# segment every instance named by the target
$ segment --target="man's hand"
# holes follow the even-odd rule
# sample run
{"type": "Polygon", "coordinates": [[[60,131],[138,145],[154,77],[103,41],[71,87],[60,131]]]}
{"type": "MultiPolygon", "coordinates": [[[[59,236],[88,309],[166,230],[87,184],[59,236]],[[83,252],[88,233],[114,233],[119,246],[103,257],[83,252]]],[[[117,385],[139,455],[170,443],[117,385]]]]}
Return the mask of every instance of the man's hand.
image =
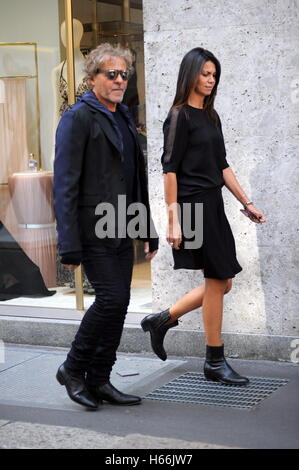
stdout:
{"type": "Polygon", "coordinates": [[[158,250],[156,250],[152,252],[149,251],[149,242],[144,242],[144,247],[145,259],[148,260],[152,260],[155,256],[157,254],[158,250]]]}

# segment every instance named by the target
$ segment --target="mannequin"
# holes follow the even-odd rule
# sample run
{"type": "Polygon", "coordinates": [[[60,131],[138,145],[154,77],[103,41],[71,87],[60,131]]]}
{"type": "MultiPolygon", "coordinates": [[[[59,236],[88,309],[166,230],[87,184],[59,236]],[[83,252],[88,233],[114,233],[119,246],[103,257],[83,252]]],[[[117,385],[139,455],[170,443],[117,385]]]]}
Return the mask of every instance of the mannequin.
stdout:
{"type": "MultiPolygon", "coordinates": [[[[52,70],[52,85],[54,100],[53,136],[53,141],[54,143],[57,125],[62,114],[68,105],[67,100],[67,62],[63,61],[56,67],[52,70]]],[[[78,20],[73,18],[74,53],[76,89],[76,97],[78,97],[89,89],[89,86],[87,82],[84,78],[84,73],[83,71],[85,59],[80,49],[80,44],[83,34],[83,24],[78,20]]],[[[61,39],[64,46],[66,47],[66,27],[64,21],[61,26],[61,39]]]]}

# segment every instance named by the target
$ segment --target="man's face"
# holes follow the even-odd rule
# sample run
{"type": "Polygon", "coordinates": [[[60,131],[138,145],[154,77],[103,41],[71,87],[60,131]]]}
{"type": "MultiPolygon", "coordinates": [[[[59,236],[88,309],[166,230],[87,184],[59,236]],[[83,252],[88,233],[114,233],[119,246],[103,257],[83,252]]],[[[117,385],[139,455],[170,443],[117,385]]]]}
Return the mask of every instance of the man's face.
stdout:
{"type": "MultiPolygon", "coordinates": [[[[123,98],[124,93],[127,87],[128,81],[123,80],[119,73],[112,81],[107,77],[105,73],[99,72],[101,73],[96,74],[91,81],[92,87],[93,85],[93,90],[98,99],[112,111],[116,109],[116,104],[121,102],[123,98]]],[[[103,62],[99,67],[99,69],[112,70],[117,70],[126,71],[127,67],[126,63],[124,59],[120,57],[112,57],[103,62]]]]}

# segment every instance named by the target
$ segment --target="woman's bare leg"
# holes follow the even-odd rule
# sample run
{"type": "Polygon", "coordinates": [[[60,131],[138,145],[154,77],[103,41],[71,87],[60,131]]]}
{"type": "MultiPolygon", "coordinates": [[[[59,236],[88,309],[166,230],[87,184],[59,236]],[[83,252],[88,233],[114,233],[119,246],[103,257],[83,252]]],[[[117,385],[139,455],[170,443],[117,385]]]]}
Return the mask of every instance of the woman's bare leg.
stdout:
{"type": "Polygon", "coordinates": [[[202,309],[206,343],[206,359],[204,365],[204,374],[206,379],[232,385],[236,385],[243,386],[248,384],[250,379],[243,377],[233,370],[231,366],[226,361],[224,353],[224,346],[221,335],[223,311],[223,297],[228,285],[228,280],[224,280],[205,278],[205,291],[202,309]]]}
{"type": "Polygon", "coordinates": [[[203,301],[204,293],[204,288],[205,290],[204,284],[193,289],[186,294],[177,301],[174,305],[169,308],[169,312],[172,320],[176,320],[187,313],[201,306],[203,301]]]}
{"type": "MultiPolygon", "coordinates": [[[[176,320],[187,313],[193,310],[202,306],[205,292],[205,285],[201,285],[193,289],[186,294],[177,301],[174,305],[170,307],[169,311],[171,318],[171,322],[176,320]]],[[[225,294],[229,292],[232,286],[232,281],[230,278],[227,282],[227,286],[225,292],[225,294]]]]}
{"type": "Polygon", "coordinates": [[[223,298],[228,285],[228,280],[222,280],[209,278],[205,278],[205,290],[202,307],[203,313],[203,320],[206,339],[206,344],[210,346],[221,346],[222,344],[221,334],[223,313],[223,298]]]}

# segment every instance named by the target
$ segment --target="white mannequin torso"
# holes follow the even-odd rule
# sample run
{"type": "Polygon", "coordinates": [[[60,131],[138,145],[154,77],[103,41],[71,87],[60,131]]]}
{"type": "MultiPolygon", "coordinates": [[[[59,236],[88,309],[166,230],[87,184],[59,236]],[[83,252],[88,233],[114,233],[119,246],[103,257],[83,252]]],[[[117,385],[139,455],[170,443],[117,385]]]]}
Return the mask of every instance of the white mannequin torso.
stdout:
{"type": "MultiPolygon", "coordinates": [[[[67,105],[68,94],[67,81],[67,61],[65,60],[53,69],[51,74],[54,106],[53,127],[53,159],[54,157],[54,146],[56,129],[61,116],[67,105]]],[[[85,92],[89,87],[87,81],[84,79],[85,75],[83,70],[84,68],[85,59],[80,49],[80,44],[83,34],[83,26],[78,20],[74,19],[73,22],[74,44],[74,57],[75,79],[76,88],[75,92],[77,96],[85,92]]],[[[63,22],[61,26],[61,38],[64,45],[66,45],[65,22],[63,22]]]]}
{"type": "MultiPolygon", "coordinates": [[[[66,103],[67,95],[67,61],[62,61],[58,66],[53,69],[52,74],[52,83],[54,102],[54,117],[53,124],[55,131],[62,113],[61,110],[66,103]]],[[[80,92],[80,87],[85,83],[84,80],[85,75],[83,71],[84,64],[85,60],[83,55],[79,49],[74,57],[75,79],[76,88],[75,89],[75,93],[80,92]]],[[[86,91],[88,87],[87,83],[83,90],[86,91]]]]}

